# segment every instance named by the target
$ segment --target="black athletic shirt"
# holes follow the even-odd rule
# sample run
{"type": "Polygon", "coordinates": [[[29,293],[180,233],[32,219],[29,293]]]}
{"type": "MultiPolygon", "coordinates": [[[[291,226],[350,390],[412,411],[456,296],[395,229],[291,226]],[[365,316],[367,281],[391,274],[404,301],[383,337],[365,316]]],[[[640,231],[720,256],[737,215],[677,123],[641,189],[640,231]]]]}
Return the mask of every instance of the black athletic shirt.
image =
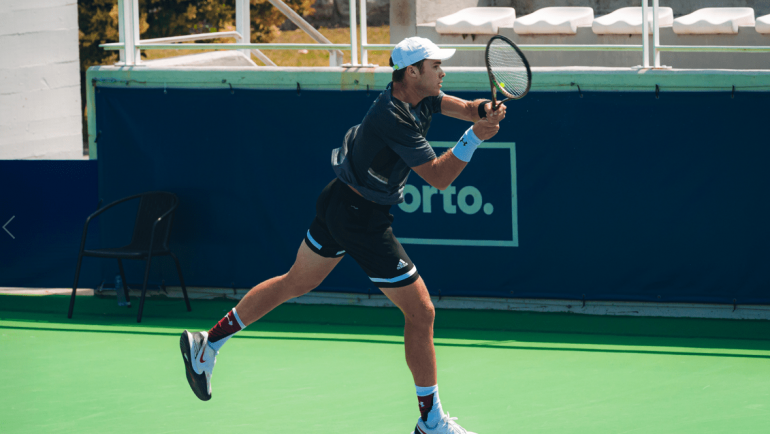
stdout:
{"type": "Polygon", "coordinates": [[[392,96],[392,82],[374,102],[361,123],[349,129],[344,138],[342,147],[335,149],[332,153],[332,164],[337,177],[343,182],[354,187],[367,199],[380,204],[389,205],[404,202],[403,189],[412,167],[418,166],[436,158],[436,154],[425,138],[434,113],[440,113],[443,91],[437,96],[426,97],[414,107],[392,96]]]}

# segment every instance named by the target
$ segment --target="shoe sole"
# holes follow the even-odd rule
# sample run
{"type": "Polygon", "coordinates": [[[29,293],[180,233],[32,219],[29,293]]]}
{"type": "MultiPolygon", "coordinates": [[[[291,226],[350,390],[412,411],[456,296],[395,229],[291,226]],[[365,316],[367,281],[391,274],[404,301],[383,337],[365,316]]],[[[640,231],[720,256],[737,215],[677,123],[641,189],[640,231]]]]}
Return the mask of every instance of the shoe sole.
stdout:
{"type": "Polygon", "coordinates": [[[186,376],[189,384],[192,390],[199,399],[203,401],[207,401],[211,399],[211,396],[208,392],[205,373],[201,374],[197,374],[192,367],[192,358],[194,357],[191,350],[192,334],[186,330],[182,334],[180,340],[180,348],[185,365],[186,371],[186,376]]]}

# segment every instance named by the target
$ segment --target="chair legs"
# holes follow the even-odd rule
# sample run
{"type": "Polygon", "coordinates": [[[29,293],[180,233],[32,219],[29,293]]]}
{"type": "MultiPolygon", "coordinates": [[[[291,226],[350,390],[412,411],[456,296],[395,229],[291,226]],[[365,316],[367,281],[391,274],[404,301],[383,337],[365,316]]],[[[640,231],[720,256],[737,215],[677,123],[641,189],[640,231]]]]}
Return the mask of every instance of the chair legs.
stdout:
{"type": "MultiPolygon", "coordinates": [[[[145,273],[143,282],[141,296],[137,316],[137,323],[141,322],[144,304],[146,296],[147,288],[152,257],[148,256],[146,263],[145,273]]],[[[68,312],[68,318],[72,318],[76,294],[82,262],[83,256],[81,253],[78,258],[75,277],[68,312]]],[[[177,258],[174,254],[169,252],[175,264],[179,277],[186,305],[188,311],[191,311],[191,307],[182,273],[180,264],[177,258]]],[[[127,301],[129,300],[129,295],[128,284],[121,259],[118,259],[119,270],[123,284],[124,293],[127,301]]]]}
{"type": "Polygon", "coordinates": [[[68,314],[68,318],[72,318],[74,307],[75,300],[76,296],[76,290],[78,283],[80,270],[81,268],[83,256],[82,253],[78,255],[78,260],[76,269],[76,273],[73,285],[73,289],[69,306],[68,314]]]}
{"type": "Polygon", "coordinates": [[[180,264],[177,258],[173,253],[169,252],[169,253],[173,260],[174,260],[179,277],[182,290],[188,312],[191,311],[191,307],[186,289],[186,285],[185,285],[181,269],[180,264]]]}

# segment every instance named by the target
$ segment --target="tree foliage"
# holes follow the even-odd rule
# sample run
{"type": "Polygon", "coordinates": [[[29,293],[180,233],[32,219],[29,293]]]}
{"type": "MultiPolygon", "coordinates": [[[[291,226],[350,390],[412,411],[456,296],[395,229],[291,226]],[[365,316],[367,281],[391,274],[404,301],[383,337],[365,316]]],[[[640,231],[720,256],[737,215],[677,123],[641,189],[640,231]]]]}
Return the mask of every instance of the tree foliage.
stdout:
{"type": "MultiPolygon", "coordinates": [[[[211,32],[235,30],[235,0],[139,0],[141,39],[145,39],[211,32]]],[[[118,51],[105,51],[99,44],[119,42],[118,23],[118,0],[79,0],[80,58],[82,71],[93,65],[110,64],[118,60],[118,51]]],[[[251,43],[271,42],[280,32],[278,28],[287,18],[267,0],[250,0],[251,32],[251,43]]],[[[310,15],[315,12],[312,6],[315,0],[283,0],[300,15],[310,15]]]]}
{"type": "MultiPolygon", "coordinates": [[[[118,58],[118,51],[107,51],[99,47],[101,43],[119,42],[119,17],[117,0],[78,0],[80,65],[82,71],[93,65],[115,63],[118,58]]],[[[146,32],[148,26],[147,21],[147,13],[140,14],[140,33],[146,32]]]]}

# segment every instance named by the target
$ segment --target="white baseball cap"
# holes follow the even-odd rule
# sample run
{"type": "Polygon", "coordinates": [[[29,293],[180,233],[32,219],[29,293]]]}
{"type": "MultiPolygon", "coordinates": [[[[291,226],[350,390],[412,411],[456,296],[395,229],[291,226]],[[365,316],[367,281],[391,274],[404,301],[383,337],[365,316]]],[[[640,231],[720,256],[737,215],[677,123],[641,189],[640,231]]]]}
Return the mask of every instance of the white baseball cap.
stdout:
{"type": "Polygon", "coordinates": [[[397,44],[391,53],[391,57],[394,64],[394,70],[401,69],[425,59],[442,60],[452,57],[455,53],[456,49],[442,49],[428,39],[420,37],[411,37],[403,40],[397,44]]]}

